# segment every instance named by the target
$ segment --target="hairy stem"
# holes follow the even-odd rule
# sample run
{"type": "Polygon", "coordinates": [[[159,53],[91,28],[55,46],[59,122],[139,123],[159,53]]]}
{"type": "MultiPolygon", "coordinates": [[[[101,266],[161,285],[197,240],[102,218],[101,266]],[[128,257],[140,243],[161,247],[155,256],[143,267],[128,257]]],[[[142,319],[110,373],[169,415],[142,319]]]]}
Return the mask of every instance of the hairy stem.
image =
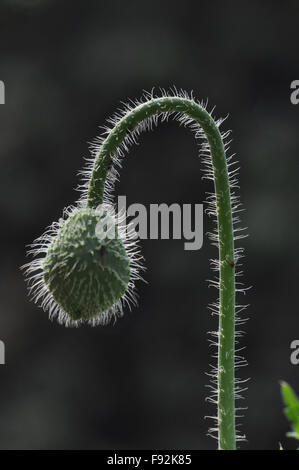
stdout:
{"type": "Polygon", "coordinates": [[[145,120],[151,117],[167,113],[180,113],[187,116],[199,124],[204,132],[209,144],[213,171],[216,203],[219,249],[219,301],[218,362],[218,445],[221,450],[235,449],[236,445],[235,426],[234,368],[235,354],[235,283],[233,226],[229,178],[224,145],[218,126],[207,111],[193,100],[181,97],[166,97],[154,98],[131,109],[117,122],[104,141],[95,159],[88,190],[87,206],[95,208],[104,201],[104,188],[108,172],[113,164],[113,158],[129,133],[145,120]]]}

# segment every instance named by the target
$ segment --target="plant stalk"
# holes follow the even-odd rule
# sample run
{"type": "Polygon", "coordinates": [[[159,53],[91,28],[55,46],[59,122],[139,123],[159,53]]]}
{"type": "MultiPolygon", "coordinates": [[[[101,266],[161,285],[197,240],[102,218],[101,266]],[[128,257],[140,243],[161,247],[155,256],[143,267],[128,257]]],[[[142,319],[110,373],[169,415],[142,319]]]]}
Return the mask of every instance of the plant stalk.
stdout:
{"type": "Polygon", "coordinates": [[[142,122],[152,117],[167,113],[179,113],[187,116],[199,124],[204,132],[209,144],[213,171],[216,202],[219,254],[219,319],[218,342],[218,448],[222,450],[234,450],[236,446],[235,421],[234,369],[235,357],[235,281],[233,224],[229,178],[224,145],[218,126],[209,113],[201,106],[193,100],[182,97],[164,97],[150,99],[130,110],[118,120],[105,139],[95,159],[88,190],[87,206],[95,208],[103,202],[105,182],[110,169],[113,164],[113,158],[117,151],[124,142],[126,137],[142,122]]]}

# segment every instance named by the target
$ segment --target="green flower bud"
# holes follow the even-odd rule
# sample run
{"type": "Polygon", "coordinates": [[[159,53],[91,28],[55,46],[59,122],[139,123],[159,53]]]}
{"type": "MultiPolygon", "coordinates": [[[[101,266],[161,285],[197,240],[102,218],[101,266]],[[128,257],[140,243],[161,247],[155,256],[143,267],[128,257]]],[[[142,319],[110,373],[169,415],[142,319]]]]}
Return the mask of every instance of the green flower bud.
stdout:
{"type": "Polygon", "coordinates": [[[132,288],[137,277],[138,251],[132,248],[132,243],[126,241],[116,223],[116,218],[105,207],[100,209],[80,208],[72,209],[66,219],[62,219],[59,224],[53,224],[49,232],[35,242],[32,252],[36,254],[45,253],[44,257],[35,260],[27,265],[27,272],[34,275],[29,278],[30,288],[34,293],[35,301],[40,302],[44,310],[49,310],[51,317],[57,316],[60,323],[77,325],[85,321],[91,324],[107,323],[110,319],[122,313],[122,301],[132,297],[132,288]]]}

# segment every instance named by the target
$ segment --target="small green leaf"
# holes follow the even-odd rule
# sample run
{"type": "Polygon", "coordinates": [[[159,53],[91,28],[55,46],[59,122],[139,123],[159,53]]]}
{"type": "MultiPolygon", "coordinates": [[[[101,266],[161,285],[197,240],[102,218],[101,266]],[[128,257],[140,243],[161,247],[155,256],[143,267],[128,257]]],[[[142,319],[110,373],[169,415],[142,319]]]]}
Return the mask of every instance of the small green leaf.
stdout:
{"type": "Polygon", "coordinates": [[[289,437],[293,437],[299,440],[299,400],[293,390],[286,382],[281,382],[281,391],[284,402],[286,406],[284,412],[287,418],[291,421],[292,427],[292,432],[287,434],[289,437]]]}

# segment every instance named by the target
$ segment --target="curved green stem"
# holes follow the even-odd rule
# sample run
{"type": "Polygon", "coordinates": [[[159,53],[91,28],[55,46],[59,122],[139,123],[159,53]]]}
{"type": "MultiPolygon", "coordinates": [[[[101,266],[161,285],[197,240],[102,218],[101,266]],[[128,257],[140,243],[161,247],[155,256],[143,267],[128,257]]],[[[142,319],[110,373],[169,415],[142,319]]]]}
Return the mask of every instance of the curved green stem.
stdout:
{"type": "Polygon", "coordinates": [[[153,116],[163,113],[182,113],[198,123],[204,131],[209,144],[213,169],[218,229],[219,251],[219,301],[218,376],[218,436],[219,450],[235,449],[236,445],[235,426],[234,368],[235,354],[235,287],[233,226],[229,178],[223,141],[217,125],[208,112],[193,100],[180,97],[162,97],[153,99],[141,104],[130,110],[118,121],[101,146],[100,150],[95,159],[88,190],[87,206],[95,208],[103,202],[105,182],[109,171],[113,163],[113,157],[129,133],[145,120],[153,116]]]}

